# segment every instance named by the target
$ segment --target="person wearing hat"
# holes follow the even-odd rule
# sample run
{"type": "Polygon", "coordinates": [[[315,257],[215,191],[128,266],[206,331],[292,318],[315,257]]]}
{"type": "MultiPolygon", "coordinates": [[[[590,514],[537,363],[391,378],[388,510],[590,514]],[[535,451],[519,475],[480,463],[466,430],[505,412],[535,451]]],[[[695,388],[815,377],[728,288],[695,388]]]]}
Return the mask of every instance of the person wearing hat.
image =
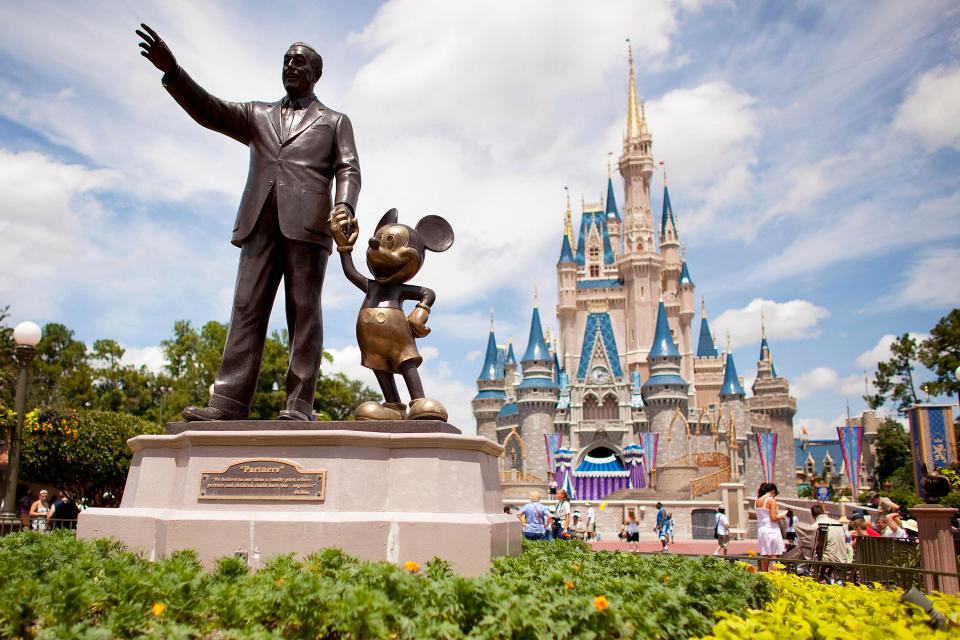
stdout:
{"type": "Polygon", "coordinates": [[[916,540],[918,536],[918,525],[916,520],[912,519],[902,520],[901,527],[906,533],[907,537],[912,541],[916,540]]]}

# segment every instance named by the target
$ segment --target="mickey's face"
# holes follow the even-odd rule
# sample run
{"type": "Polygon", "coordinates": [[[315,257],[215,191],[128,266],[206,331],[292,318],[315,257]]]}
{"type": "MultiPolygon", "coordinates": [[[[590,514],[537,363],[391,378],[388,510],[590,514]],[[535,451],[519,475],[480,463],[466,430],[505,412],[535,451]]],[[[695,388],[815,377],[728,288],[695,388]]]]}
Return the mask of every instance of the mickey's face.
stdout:
{"type": "Polygon", "coordinates": [[[382,283],[403,283],[416,275],[422,264],[421,250],[416,247],[416,232],[408,226],[400,224],[388,224],[379,228],[370,240],[366,254],[368,266],[376,281],[382,283]]]}

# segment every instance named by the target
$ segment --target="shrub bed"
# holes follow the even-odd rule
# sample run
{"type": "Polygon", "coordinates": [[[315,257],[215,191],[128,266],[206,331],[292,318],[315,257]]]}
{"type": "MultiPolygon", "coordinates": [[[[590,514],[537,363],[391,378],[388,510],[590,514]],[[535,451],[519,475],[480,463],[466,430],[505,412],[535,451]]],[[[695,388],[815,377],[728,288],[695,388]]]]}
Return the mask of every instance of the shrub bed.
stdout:
{"type": "MultiPolygon", "coordinates": [[[[763,610],[752,610],[743,615],[720,611],[720,620],[706,640],[729,640],[745,638],[760,640],[815,638],[863,638],[874,637],[879,633],[881,637],[924,640],[954,638],[960,637],[957,626],[936,632],[927,625],[928,615],[917,606],[899,603],[902,590],[885,590],[879,587],[821,585],[813,580],[783,573],[766,574],[776,589],[776,597],[763,610]]],[[[960,615],[960,597],[933,594],[929,596],[937,610],[957,620],[960,615]]]]}
{"type": "Polygon", "coordinates": [[[401,567],[357,560],[337,550],[325,550],[300,561],[288,556],[275,558],[255,574],[236,558],[223,558],[212,572],[204,571],[192,552],[179,552],[157,563],[146,562],[112,541],[77,541],[68,531],[49,534],[23,533],[0,538],[0,638],[134,638],[145,637],[226,639],[321,638],[680,638],[709,633],[721,613],[748,617],[748,609],[763,609],[773,596],[773,586],[763,577],[718,559],[594,552],[579,543],[527,543],[520,557],[499,559],[489,574],[472,580],[456,575],[444,561],[401,567]]]}

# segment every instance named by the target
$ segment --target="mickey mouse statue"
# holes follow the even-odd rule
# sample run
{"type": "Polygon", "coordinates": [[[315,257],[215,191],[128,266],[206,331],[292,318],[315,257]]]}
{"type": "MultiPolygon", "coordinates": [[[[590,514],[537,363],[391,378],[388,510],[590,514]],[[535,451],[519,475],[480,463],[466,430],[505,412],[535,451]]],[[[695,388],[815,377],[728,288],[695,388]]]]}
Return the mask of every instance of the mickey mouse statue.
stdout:
{"type": "Polygon", "coordinates": [[[359,313],[356,327],[362,365],[374,371],[385,401],[381,404],[372,401],[364,402],[355,410],[357,420],[400,420],[404,419],[447,420],[448,413],[440,402],[425,397],[418,369],[422,359],[416,348],[415,339],[425,337],[430,331],[426,324],[436,294],[428,288],[404,284],[418,273],[423,263],[426,250],[441,252],[450,248],[454,239],[452,227],[443,217],[429,215],[420,220],[414,228],[397,223],[398,211],[392,208],[379,220],[366,252],[367,265],[375,279],[368,279],[358,272],[352,260],[352,251],[359,234],[357,222],[341,211],[332,218],[332,228],[345,275],[354,284],[366,294],[359,313]],[[408,414],[400,399],[394,377],[395,373],[403,376],[411,399],[408,414]],[[406,316],[401,305],[404,300],[418,300],[415,308],[406,316]]]}

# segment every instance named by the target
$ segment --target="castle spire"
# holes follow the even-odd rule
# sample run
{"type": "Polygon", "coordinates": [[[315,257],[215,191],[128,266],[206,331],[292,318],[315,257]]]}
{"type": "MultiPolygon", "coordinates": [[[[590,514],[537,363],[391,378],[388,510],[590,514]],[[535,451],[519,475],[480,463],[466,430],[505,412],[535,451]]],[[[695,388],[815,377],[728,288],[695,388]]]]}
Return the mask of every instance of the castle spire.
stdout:
{"type": "Polygon", "coordinates": [[[493,381],[498,380],[498,369],[497,365],[498,357],[498,349],[493,328],[493,315],[491,309],[491,325],[483,365],[477,381],[493,381]]]}
{"type": "Polygon", "coordinates": [[[667,357],[680,358],[680,354],[674,341],[669,326],[668,319],[663,300],[662,295],[659,304],[654,341],[650,351],[648,357],[667,357]]]}
{"type": "Polygon", "coordinates": [[[673,211],[667,184],[665,178],[664,183],[664,188],[663,203],[660,234],[661,244],[665,242],[666,235],[668,228],[672,231],[673,236],[672,240],[676,243],[678,235],[675,218],[673,211]]]}
{"type": "Polygon", "coordinates": [[[608,220],[611,219],[621,223],[621,218],[615,196],[614,188],[612,182],[612,177],[608,176],[608,180],[606,200],[605,214],[608,220]]]}
{"type": "Polygon", "coordinates": [[[702,296],[701,313],[701,325],[697,353],[697,357],[716,357],[719,355],[714,342],[708,322],[705,304],[705,300],[702,296]]]}
{"type": "Polygon", "coordinates": [[[761,333],[762,337],[759,360],[764,361],[771,360],[770,348],[767,339],[765,328],[765,312],[761,311],[761,333]]]}
{"type": "Polygon", "coordinates": [[[525,353],[521,362],[525,363],[532,361],[551,361],[550,351],[545,339],[535,293],[535,303],[532,315],[528,344],[525,353]]]}
{"type": "Polygon", "coordinates": [[[732,353],[729,349],[729,344],[726,359],[724,381],[720,391],[721,400],[733,397],[742,398],[746,395],[742,386],[739,381],[732,353]]]}
{"type": "Polygon", "coordinates": [[[627,139],[630,140],[638,139],[641,135],[643,125],[645,125],[644,119],[641,113],[640,103],[637,97],[635,76],[632,52],[632,46],[628,37],[627,41],[628,47],[629,75],[628,116],[627,139]]]}
{"type": "Polygon", "coordinates": [[[568,187],[564,187],[566,198],[565,223],[564,232],[569,241],[572,249],[575,241],[574,240],[572,226],[572,217],[570,200],[568,187]]]}

